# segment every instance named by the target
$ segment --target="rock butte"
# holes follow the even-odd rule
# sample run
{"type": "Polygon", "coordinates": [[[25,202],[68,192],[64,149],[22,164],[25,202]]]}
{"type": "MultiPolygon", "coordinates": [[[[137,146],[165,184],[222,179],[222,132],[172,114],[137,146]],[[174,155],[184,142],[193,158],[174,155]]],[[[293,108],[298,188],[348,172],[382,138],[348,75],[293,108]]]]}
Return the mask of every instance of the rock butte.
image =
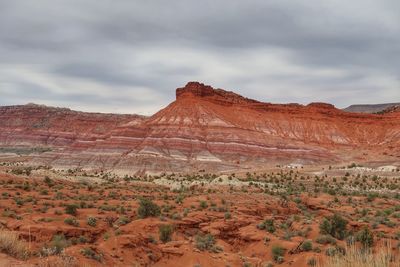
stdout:
{"type": "Polygon", "coordinates": [[[77,112],[67,109],[33,105],[0,107],[0,147],[25,148],[39,147],[47,150],[32,155],[31,163],[49,165],[60,168],[83,167],[89,169],[112,170],[121,174],[126,173],[192,172],[204,169],[208,171],[229,171],[261,168],[268,165],[298,163],[305,164],[346,162],[351,160],[364,161],[384,160],[389,161],[398,161],[400,154],[400,113],[398,108],[380,115],[345,112],[325,103],[312,103],[306,106],[297,104],[277,104],[265,103],[243,97],[232,92],[213,88],[197,82],[189,82],[185,87],[176,89],[176,100],[172,103],[152,116],[126,115],[77,112]]]}

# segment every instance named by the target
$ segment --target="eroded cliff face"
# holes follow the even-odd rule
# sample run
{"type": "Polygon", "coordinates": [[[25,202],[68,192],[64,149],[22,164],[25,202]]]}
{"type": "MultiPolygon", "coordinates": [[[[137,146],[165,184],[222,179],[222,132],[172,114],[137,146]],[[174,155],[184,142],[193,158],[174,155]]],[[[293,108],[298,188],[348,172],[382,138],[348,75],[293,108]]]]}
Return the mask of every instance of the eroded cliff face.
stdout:
{"type": "Polygon", "coordinates": [[[188,172],[204,169],[212,171],[222,171],[253,168],[280,163],[309,163],[334,162],[353,159],[372,160],[378,157],[389,157],[396,158],[400,147],[400,112],[392,112],[381,115],[350,113],[339,110],[330,104],[320,103],[312,103],[306,106],[295,104],[280,105],[261,102],[245,98],[237,94],[195,82],[190,82],[185,87],[176,89],[176,100],[165,108],[150,117],[131,115],[98,114],[77,112],[66,109],[50,108],[34,105],[7,107],[0,108],[0,146],[47,146],[53,150],[35,156],[32,162],[66,168],[77,167],[100,169],[110,169],[124,173],[165,172],[188,172]]]}

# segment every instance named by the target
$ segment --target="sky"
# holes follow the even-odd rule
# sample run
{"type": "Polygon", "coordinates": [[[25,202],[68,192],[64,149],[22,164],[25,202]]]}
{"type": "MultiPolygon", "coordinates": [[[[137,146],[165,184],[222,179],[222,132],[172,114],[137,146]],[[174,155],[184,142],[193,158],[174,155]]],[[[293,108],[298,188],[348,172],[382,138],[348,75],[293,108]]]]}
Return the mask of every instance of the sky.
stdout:
{"type": "Polygon", "coordinates": [[[373,103],[400,102],[400,0],[390,0],[188,0],[0,0],[0,105],[10,105],[32,103],[71,108],[76,110],[150,115],[167,105],[175,99],[175,88],[184,86],[188,81],[199,81],[217,88],[223,88],[260,101],[279,103],[292,103],[329,102],[341,108],[358,103],[373,103]]]}

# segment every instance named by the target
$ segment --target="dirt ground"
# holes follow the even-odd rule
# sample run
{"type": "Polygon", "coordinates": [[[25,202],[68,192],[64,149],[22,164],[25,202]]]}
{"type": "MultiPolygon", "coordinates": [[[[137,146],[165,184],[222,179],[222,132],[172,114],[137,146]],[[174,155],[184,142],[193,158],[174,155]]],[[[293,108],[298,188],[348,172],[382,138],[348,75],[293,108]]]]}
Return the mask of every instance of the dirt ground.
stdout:
{"type": "Polygon", "coordinates": [[[277,167],[257,173],[227,174],[222,175],[201,173],[189,175],[166,175],[147,177],[119,177],[110,173],[75,170],[63,171],[46,168],[30,168],[21,164],[2,162],[0,169],[0,222],[2,234],[16,233],[25,253],[18,253],[1,244],[0,265],[5,266],[298,266],[314,266],[324,263],[329,256],[343,252],[351,242],[360,247],[367,243],[374,251],[389,243],[394,257],[398,256],[400,247],[400,172],[395,168],[388,168],[347,166],[277,167]],[[324,221],[330,222],[335,214],[345,222],[343,232],[324,233],[324,221]],[[359,238],[363,229],[367,229],[373,240],[359,238]]]}

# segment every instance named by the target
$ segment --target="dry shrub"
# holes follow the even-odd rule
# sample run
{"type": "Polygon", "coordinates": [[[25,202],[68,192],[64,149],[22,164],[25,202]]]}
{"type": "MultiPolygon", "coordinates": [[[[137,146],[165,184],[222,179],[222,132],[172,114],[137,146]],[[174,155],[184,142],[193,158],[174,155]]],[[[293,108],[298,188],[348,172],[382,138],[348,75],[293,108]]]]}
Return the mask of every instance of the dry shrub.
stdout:
{"type": "Polygon", "coordinates": [[[394,256],[391,252],[392,250],[390,246],[384,246],[378,249],[376,253],[372,253],[370,250],[360,249],[353,245],[346,248],[346,255],[342,255],[338,254],[334,256],[327,259],[324,263],[317,266],[332,267],[400,267],[400,263],[394,256]]]}
{"type": "Polygon", "coordinates": [[[18,233],[10,231],[2,230],[0,230],[0,251],[4,253],[19,259],[27,259],[29,255],[29,253],[28,246],[26,242],[19,239],[18,233]]]}
{"type": "Polygon", "coordinates": [[[78,262],[74,257],[68,255],[63,251],[62,253],[57,256],[55,256],[47,258],[42,259],[38,264],[39,267],[86,267],[78,262]]]}

